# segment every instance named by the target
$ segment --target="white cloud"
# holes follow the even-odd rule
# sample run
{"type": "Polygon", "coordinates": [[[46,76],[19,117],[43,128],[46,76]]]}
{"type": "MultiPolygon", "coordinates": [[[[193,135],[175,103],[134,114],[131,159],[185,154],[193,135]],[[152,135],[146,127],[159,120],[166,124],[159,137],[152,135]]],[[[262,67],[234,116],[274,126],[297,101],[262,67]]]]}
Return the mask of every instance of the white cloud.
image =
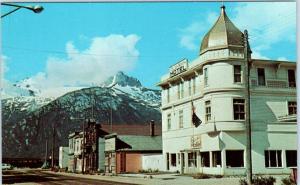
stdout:
{"type": "Polygon", "coordinates": [[[264,59],[266,60],[271,59],[263,55],[259,52],[254,50],[253,52],[252,50],[251,58],[256,59],[264,59]]]}
{"type": "Polygon", "coordinates": [[[65,86],[86,86],[99,84],[110,76],[115,74],[119,71],[126,71],[130,70],[134,67],[139,55],[136,45],[140,38],[136,35],[132,34],[127,36],[119,35],[110,35],[106,37],[99,37],[93,38],[90,46],[85,50],[79,51],[72,42],[68,42],[66,45],[67,58],[49,58],[46,67],[45,72],[40,72],[26,81],[38,89],[44,89],[65,86]]]}
{"type": "Polygon", "coordinates": [[[284,57],[280,57],[278,58],[277,59],[277,60],[282,61],[288,61],[288,59],[284,57]]]}
{"type": "Polygon", "coordinates": [[[213,19],[218,16],[216,14],[212,12],[213,13],[209,13],[207,19],[199,22],[194,22],[187,26],[187,27],[180,30],[180,35],[179,33],[180,39],[180,46],[185,48],[189,50],[195,50],[199,49],[201,42],[201,40],[200,40],[208,30],[207,29],[211,24],[212,26],[213,19]]]}
{"type": "MultiPolygon", "coordinates": [[[[260,54],[271,49],[273,45],[283,41],[287,41],[292,43],[296,43],[296,2],[250,2],[248,3],[240,3],[233,9],[233,13],[229,16],[232,21],[242,32],[247,28],[249,35],[249,41],[253,52],[253,56],[258,57],[269,58],[260,54]]],[[[200,42],[203,37],[209,30],[217,19],[220,13],[210,12],[204,19],[195,21],[186,27],[180,30],[180,45],[189,50],[197,50],[200,46],[200,42]]]]}
{"type": "Polygon", "coordinates": [[[234,9],[235,13],[232,20],[237,27],[242,31],[247,28],[249,35],[249,40],[250,44],[256,52],[261,52],[271,49],[272,45],[283,41],[287,41],[295,43],[296,39],[296,2],[252,2],[248,3],[242,3],[234,9]]]}

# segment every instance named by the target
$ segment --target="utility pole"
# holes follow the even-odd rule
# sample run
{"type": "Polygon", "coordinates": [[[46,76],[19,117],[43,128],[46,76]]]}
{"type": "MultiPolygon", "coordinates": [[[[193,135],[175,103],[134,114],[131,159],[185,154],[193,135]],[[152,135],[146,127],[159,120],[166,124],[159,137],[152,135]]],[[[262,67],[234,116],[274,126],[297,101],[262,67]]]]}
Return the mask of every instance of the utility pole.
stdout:
{"type": "Polygon", "coordinates": [[[45,165],[47,165],[48,151],[48,140],[46,138],[46,146],[45,159],[45,165]]]}
{"type": "Polygon", "coordinates": [[[248,33],[246,29],[244,32],[244,49],[245,69],[244,67],[245,75],[245,96],[246,104],[245,108],[246,118],[245,126],[246,130],[246,167],[247,181],[249,185],[253,184],[252,183],[252,158],[251,129],[250,109],[250,84],[249,82],[250,70],[249,64],[250,60],[250,56],[251,52],[248,41],[248,33]]]}
{"type": "Polygon", "coordinates": [[[84,174],[84,167],[85,153],[84,155],[85,149],[85,119],[83,122],[83,134],[82,149],[82,174],[84,174]]]}
{"type": "Polygon", "coordinates": [[[52,149],[51,162],[51,166],[53,170],[54,167],[54,158],[55,144],[55,126],[53,123],[53,129],[52,144],[52,149]]]}

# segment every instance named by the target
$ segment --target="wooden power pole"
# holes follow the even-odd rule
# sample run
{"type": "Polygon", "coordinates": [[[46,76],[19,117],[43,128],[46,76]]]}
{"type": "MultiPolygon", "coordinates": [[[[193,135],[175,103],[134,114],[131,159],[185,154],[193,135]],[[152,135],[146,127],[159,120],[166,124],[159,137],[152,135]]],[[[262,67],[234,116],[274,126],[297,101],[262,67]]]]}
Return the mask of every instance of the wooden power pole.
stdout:
{"type": "Polygon", "coordinates": [[[248,40],[248,33],[246,29],[244,32],[244,51],[245,67],[244,69],[245,73],[245,99],[246,107],[245,105],[246,120],[245,124],[246,132],[246,169],[247,181],[249,185],[253,184],[252,183],[252,155],[251,132],[250,105],[250,84],[249,80],[250,72],[249,62],[250,58],[250,50],[248,40]]]}

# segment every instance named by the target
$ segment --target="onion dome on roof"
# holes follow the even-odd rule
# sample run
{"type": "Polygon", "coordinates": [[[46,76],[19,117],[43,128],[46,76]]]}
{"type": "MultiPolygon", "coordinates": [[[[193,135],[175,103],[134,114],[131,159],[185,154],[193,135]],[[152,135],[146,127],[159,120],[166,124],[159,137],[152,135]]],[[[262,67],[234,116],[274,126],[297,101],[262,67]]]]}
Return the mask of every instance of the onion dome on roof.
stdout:
{"type": "Polygon", "coordinates": [[[218,19],[210,30],[204,37],[201,44],[200,51],[200,55],[206,52],[206,51],[222,49],[229,48],[242,48],[243,46],[243,34],[231,21],[226,14],[225,10],[225,6],[221,6],[221,13],[218,19]]]}

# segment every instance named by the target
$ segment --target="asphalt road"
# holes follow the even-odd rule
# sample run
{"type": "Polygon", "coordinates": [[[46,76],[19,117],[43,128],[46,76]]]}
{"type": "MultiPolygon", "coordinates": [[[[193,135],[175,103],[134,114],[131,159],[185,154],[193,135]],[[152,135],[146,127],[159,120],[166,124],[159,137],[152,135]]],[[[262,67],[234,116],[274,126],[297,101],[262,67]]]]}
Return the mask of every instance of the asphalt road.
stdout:
{"type": "Polygon", "coordinates": [[[70,184],[75,185],[128,185],[130,184],[109,181],[99,180],[88,179],[75,177],[65,176],[52,174],[44,173],[40,170],[9,170],[7,171],[3,171],[2,174],[2,184],[31,184],[52,185],[66,185],[70,184]]]}

